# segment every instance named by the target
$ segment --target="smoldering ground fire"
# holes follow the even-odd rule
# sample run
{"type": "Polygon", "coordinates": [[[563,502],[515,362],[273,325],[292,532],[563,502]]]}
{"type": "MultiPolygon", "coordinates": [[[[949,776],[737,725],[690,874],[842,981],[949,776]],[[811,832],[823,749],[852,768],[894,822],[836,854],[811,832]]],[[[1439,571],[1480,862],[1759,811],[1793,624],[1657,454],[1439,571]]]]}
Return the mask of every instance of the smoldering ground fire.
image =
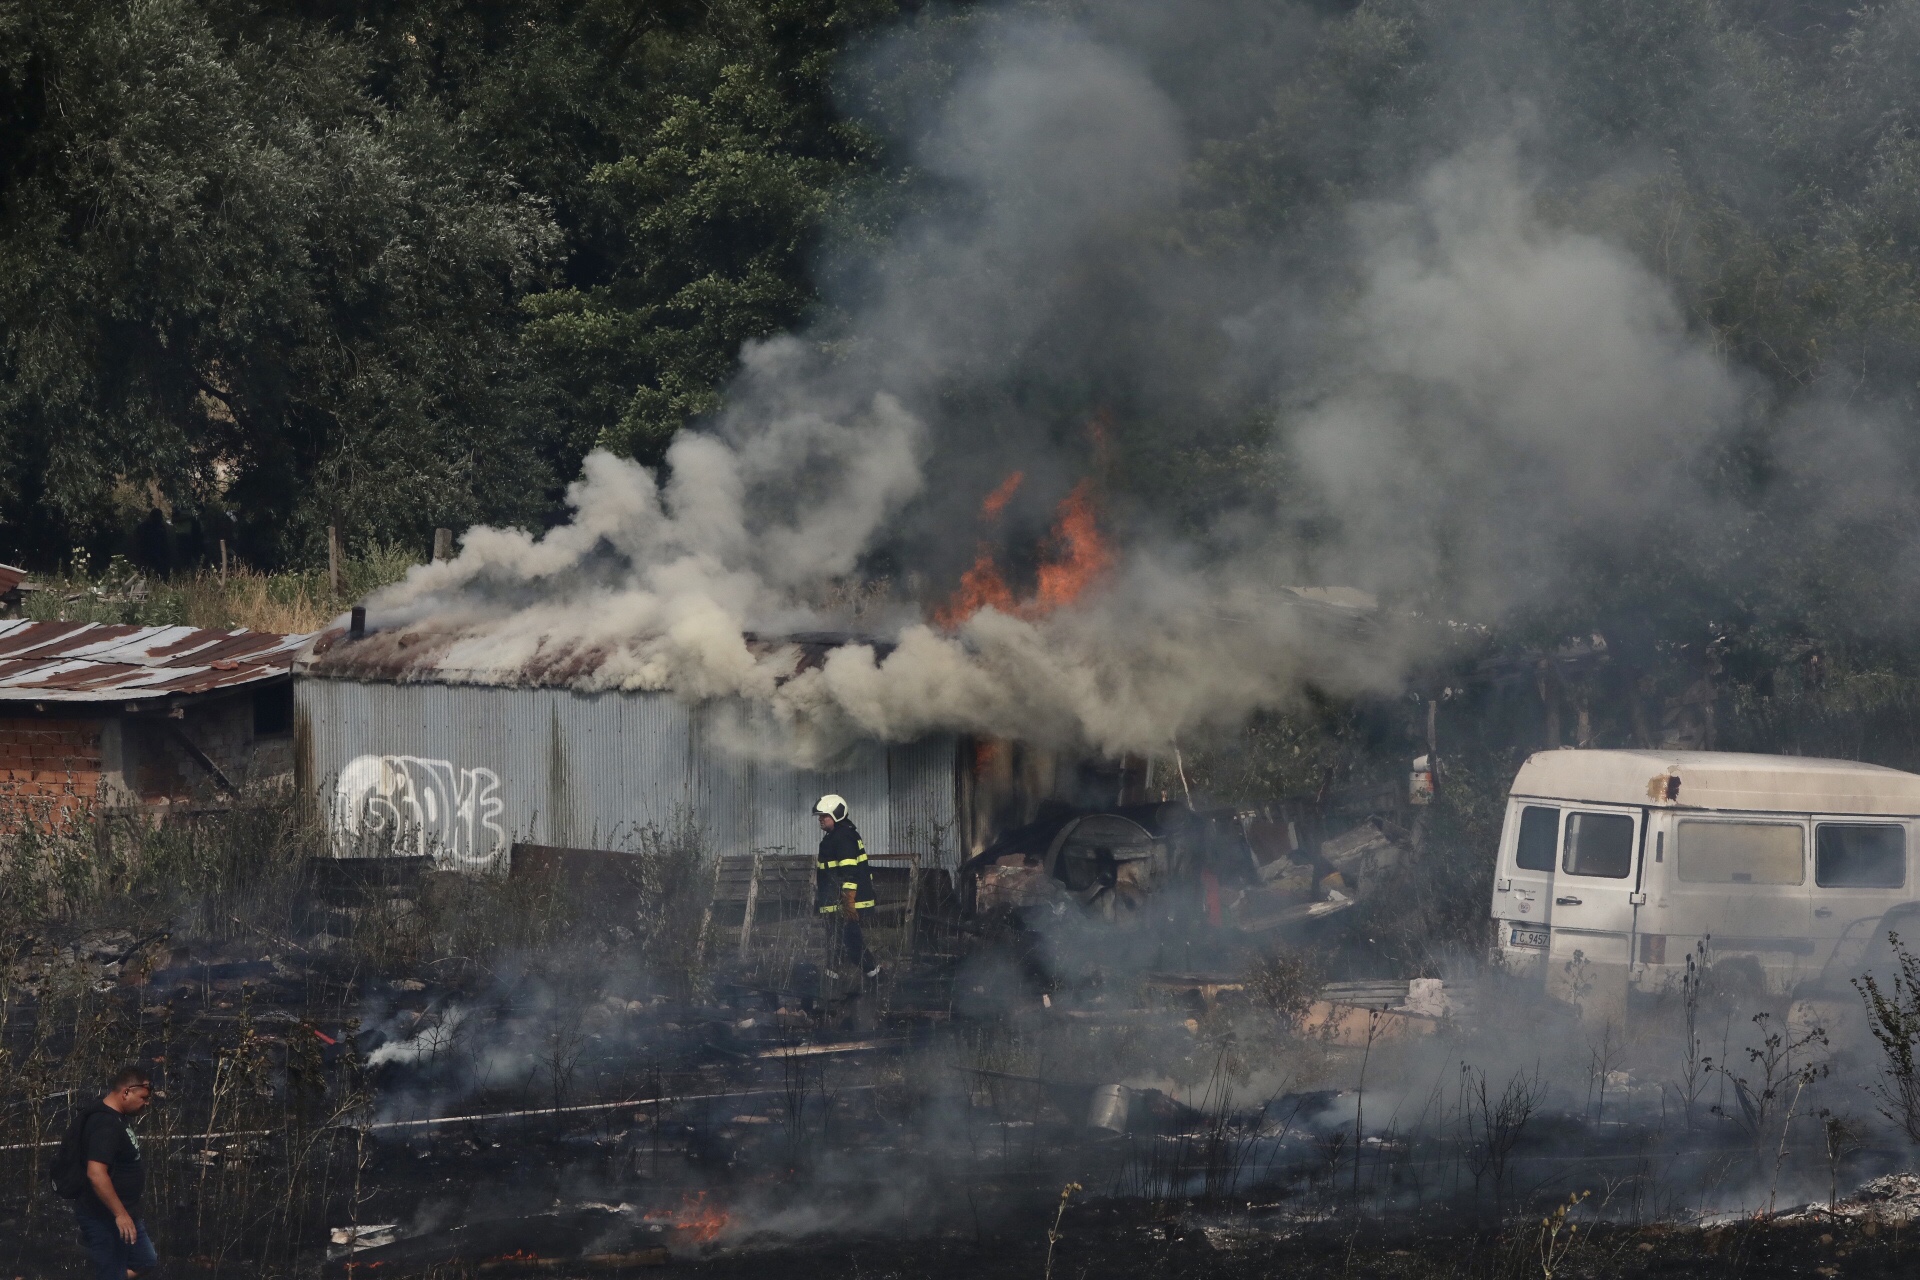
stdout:
{"type": "MultiPolygon", "coordinates": [[[[1384,818],[1339,833],[1358,797],[1299,797],[1250,822],[1160,801],[1108,807],[1106,825],[1132,824],[1146,845],[1128,845],[1084,816],[1046,817],[1007,831],[973,866],[1042,869],[1021,893],[966,906],[937,876],[883,875],[869,936],[888,964],[877,985],[836,982],[819,972],[810,883],[791,893],[777,857],[746,856],[750,877],[736,894],[716,891],[699,849],[665,840],[637,856],[527,850],[518,874],[492,881],[418,860],[329,858],[292,868],[307,881],[271,906],[239,904],[226,942],[93,935],[62,954],[15,955],[11,1005],[26,1028],[73,1001],[100,1047],[136,1039],[164,1060],[174,1107],[146,1137],[164,1193],[189,1207],[210,1188],[254,1206],[288,1246],[324,1227],[334,1242],[331,1269],[427,1267],[453,1258],[491,1273],[690,1264],[764,1266],[767,1250],[833,1250],[853,1241],[869,1261],[938,1240],[958,1268],[1025,1266],[1036,1226],[1069,1183],[1090,1205],[1075,1207],[1064,1255],[1082,1264],[1204,1240],[1210,1265],[1252,1273],[1371,1214],[1394,1248],[1446,1230],[1432,1214],[1492,1229],[1589,1190],[1562,1223],[1616,1242],[1693,1250],[1719,1237],[1674,1222],[1727,1219],[1776,1250],[1801,1230],[1858,1239],[1903,1219],[1912,1196],[1888,1169],[1900,1152],[1857,1112],[1834,1120],[1849,1095],[1874,1074],[1858,1030],[1815,1031],[1794,1009],[1777,1013],[1738,965],[1703,945],[1678,988],[1616,1022],[1496,971],[1409,981],[1342,979],[1312,973],[1303,943],[1363,909],[1375,879],[1418,857],[1384,818]],[[1364,906],[1290,921],[1235,920],[1235,858],[1359,894],[1364,906]],[[1101,895],[1102,853],[1156,860],[1119,895],[1101,895]],[[310,1202],[250,1190],[288,1160],[310,1202]],[[1340,869],[1292,861],[1292,846],[1313,847],[1340,869]],[[1863,1195],[1831,1201],[1836,1185],[1871,1183],[1863,1195]]],[[[263,1244],[219,1218],[175,1213],[169,1237],[258,1268],[263,1244]]],[[[58,1040],[42,1041],[27,1069],[43,1073],[58,1040]]]]}

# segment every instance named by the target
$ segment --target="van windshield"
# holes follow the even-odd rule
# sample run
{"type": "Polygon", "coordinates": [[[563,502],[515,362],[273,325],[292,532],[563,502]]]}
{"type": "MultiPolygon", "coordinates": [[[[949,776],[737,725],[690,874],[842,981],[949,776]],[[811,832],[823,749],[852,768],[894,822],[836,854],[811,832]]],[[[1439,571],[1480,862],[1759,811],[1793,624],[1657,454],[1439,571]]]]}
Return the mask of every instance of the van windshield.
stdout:
{"type": "Polygon", "coordinates": [[[1632,867],[1634,825],[1631,817],[1624,815],[1573,812],[1567,815],[1564,845],[1563,869],[1570,874],[1611,878],[1624,878],[1630,874],[1632,867]]]}
{"type": "Polygon", "coordinates": [[[1778,823],[1700,821],[1680,821],[1676,837],[1677,878],[1682,882],[1701,884],[1754,884],[1797,885],[1804,882],[1804,831],[1799,825],[1778,823]]]}
{"type": "Polygon", "coordinates": [[[1554,870],[1559,818],[1559,809],[1538,806],[1526,806],[1522,812],[1515,854],[1516,868],[1527,871],[1550,872],[1554,870]]]}
{"type": "Polygon", "coordinates": [[[1891,824],[1855,824],[1821,823],[1816,827],[1816,885],[1824,887],[1900,888],[1904,886],[1906,871],[1906,833],[1902,826],[1891,824]]]}

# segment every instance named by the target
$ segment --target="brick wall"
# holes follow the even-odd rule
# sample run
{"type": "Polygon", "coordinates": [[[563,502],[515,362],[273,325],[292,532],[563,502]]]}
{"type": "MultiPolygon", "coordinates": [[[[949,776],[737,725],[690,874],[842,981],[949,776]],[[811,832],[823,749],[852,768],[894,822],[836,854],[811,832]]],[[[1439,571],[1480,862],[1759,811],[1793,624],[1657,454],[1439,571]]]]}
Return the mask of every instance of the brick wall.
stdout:
{"type": "Polygon", "coordinates": [[[130,719],[123,721],[125,749],[123,761],[127,782],[143,805],[168,805],[210,800],[214,783],[204,767],[181,742],[181,734],[194,743],[237,788],[263,777],[257,766],[258,741],[253,736],[252,702],[244,697],[191,706],[181,719],[130,719]]]}
{"type": "Polygon", "coordinates": [[[216,786],[205,768],[179,740],[184,733],[237,788],[291,775],[291,735],[254,736],[253,700],[245,695],[206,701],[187,707],[182,717],[118,716],[111,720],[65,720],[0,716],[0,835],[32,825],[44,830],[69,831],[83,823],[96,803],[137,804],[157,819],[177,805],[217,801],[216,786]]]}
{"type": "Polygon", "coordinates": [[[28,719],[0,719],[0,831],[14,832],[30,824],[45,830],[66,831],[84,819],[98,793],[102,769],[101,726],[99,721],[28,719]]]}

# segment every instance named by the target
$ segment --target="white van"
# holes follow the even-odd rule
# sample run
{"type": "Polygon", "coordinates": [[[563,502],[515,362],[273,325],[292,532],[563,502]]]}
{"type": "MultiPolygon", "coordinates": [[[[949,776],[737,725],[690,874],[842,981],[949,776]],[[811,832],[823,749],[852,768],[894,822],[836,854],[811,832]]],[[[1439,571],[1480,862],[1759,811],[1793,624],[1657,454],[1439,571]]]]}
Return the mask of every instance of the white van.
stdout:
{"type": "Polygon", "coordinates": [[[1783,994],[1819,974],[1838,948],[1863,946],[1889,910],[1916,899],[1911,853],[1920,827],[1920,776],[1873,765],[1834,760],[1711,752],[1565,749],[1535,754],[1522,766],[1512,786],[1499,849],[1492,901],[1495,958],[1510,970],[1538,972],[1557,995],[1586,986],[1624,999],[1627,989],[1656,992],[1676,982],[1697,945],[1706,942],[1716,971],[1740,973],[1769,993],[1783,994]]]}

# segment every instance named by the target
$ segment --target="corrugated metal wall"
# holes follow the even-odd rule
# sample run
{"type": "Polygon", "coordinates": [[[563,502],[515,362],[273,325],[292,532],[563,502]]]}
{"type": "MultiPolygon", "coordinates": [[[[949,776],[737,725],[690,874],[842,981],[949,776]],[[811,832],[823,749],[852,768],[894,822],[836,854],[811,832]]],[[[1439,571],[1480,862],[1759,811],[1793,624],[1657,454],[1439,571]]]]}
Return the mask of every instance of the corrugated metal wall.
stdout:
{"type": "Polygon", "coordinates": [[[822,792],[845,796],[872,854],[918,854],[923,866],[957,867],[956,741],[947,735],[904,746],[860,748],[840,769],[808,771],[744,760],[721,745],[741,724],[742,708],[720,703],[691,708],[668,693],[583,694],[563,689],[381,683],[297,677],[295,687],[304,777],[349,850],[359,839],[373,851],[390,831],[459,866],[496,866],[513,841],[607,849],[636,849],[646,828],[668,829],[687,821],[699,826],[709,851],[811,853],[819,841],[810,806],[822,792]]]}

